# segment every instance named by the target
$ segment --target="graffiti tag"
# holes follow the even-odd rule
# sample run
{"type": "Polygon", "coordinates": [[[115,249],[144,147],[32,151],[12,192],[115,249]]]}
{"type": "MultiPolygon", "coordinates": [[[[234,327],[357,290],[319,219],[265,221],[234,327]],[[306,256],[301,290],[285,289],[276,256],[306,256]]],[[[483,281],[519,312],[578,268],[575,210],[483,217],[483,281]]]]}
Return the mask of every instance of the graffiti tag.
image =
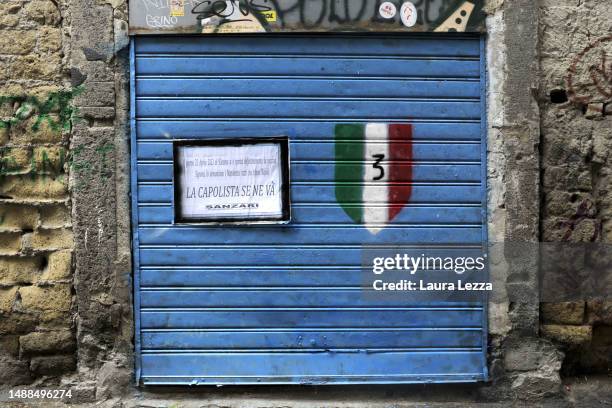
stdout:
{"type": "Polygon", "coordinates": [[[181,10],[185,10],[184,15],[173,13],[170,0],[141,0],[137,2],[130,2],[131,16],[130,22],[132,30],[145,31],[156,30],[177,31],[184,32],[193,29],[197,32],[228,32],[295,31],[312,30],[321,31],[342,29],[359,31],[368,30],[399,31],[418,26],[417,31],[484,31],[484,0],[279,0],[184,0],[180,0],[181,10]],[[214,30],[224,26],[234,26],[219,30],[214,30]]]}
{"type": "Polygon", "coordinates": [[[585,105],[594,102],[602,102],[604,103],[612,101],[612,35],[601,38],[590,44],[573,60],[568,70],[566,80],[568,91],[568,97],[573,103],[585,105]]]}
{"type": "Polygon", "coordinates": [[[178,18],[175,16],[157,16],[148,14],[146,17],[147,26],[154,28],[170,28],[175,26],[178,22],[178,18]]]}
{"type": "Polygon", "coordinates": [[[10,111],[13,106],[17,105],[18,107],[13,114],[9,117],[0,118],[0,128],[9,128],[32,117],[35,118],[31,128],[34,131],[38,131],[43,123],[47,123],[51,129],[55,131],[70,130],[74,118],[77,112],[77,108],[73,106],[72,101],[75,97],[83,91],[83,87],[77,87],[71,90],[63,90],[56,92],[50,93],[44,101],[35,96],[29,95],[6,95],[0,96],[0,108],[8,107],[10,111]]]}

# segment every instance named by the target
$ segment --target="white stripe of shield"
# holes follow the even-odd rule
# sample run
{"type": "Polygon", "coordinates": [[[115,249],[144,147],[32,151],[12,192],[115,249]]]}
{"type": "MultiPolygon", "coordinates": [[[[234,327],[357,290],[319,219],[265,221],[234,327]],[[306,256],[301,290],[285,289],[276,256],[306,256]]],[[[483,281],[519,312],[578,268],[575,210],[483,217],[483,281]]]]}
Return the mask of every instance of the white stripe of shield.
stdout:
{"type": "Polygon", "coordinates": [[[365,226],[372,234],[376,234],[382,230],[388,221],[388,199],[389,195],[388,186],[389,169],[388,162],[389,153],[388,136],[388,125],[379,123],[370,123],[365,126],[364,171],[364,187],[362,191],[362,203],[364,207],[363,220],[365,226]]]}

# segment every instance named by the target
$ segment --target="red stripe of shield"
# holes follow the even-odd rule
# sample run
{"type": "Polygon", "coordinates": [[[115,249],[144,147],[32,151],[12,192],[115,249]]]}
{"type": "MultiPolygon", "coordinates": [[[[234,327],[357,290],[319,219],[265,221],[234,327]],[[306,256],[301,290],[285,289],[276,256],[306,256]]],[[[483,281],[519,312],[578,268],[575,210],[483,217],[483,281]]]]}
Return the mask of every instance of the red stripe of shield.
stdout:
{"type": "Polygon", "coordinates": [[[396,217],[409,200],[412,192],[412,160],[412,124],[390,124],[388,136],[390,168],[389,169],[389,193],[388,197],[389,209],[388,220],[391,221],[396,217]]]}

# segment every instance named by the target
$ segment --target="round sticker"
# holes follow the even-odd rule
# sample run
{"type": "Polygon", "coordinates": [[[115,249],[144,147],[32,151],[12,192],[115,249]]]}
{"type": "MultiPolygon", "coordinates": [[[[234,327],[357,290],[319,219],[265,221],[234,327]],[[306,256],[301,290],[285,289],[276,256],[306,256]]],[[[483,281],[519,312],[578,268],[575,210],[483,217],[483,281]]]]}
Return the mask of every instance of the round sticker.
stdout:
{"type": "Polygon", "coordinates": [[[407,27],[411,27],[415,25],[417,20],[417,12],[416,8],[413,3],[407,1],[402,4],[400,11],[400,16],[402,24],[407,27]]]}
{"type": "Polygon", "coordinates": [[[379,13],[382,18],[389,19],[394,17],[395,16],[397,11],[396,6],[392,3],[387,1],[382,3],[379,8],[379,13]]]}

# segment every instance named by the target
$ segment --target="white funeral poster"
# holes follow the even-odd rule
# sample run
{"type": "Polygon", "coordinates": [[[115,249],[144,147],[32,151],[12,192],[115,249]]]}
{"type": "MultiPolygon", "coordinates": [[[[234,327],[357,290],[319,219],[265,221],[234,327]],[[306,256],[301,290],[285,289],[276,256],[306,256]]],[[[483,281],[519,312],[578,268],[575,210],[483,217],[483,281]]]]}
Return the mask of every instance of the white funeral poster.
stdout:
{"type": "Polygon", "coordinates": [[[216,145],[187,145],[178,147],[176,166],[180,166],[177,173],[180,188],[178,200],[180,204],[180,215],[183,220],[212,221],[220,220],[239,221],[280,219],[283,215],[283,184],[281,143],[262,142],[260,143],[216,145]]]}

